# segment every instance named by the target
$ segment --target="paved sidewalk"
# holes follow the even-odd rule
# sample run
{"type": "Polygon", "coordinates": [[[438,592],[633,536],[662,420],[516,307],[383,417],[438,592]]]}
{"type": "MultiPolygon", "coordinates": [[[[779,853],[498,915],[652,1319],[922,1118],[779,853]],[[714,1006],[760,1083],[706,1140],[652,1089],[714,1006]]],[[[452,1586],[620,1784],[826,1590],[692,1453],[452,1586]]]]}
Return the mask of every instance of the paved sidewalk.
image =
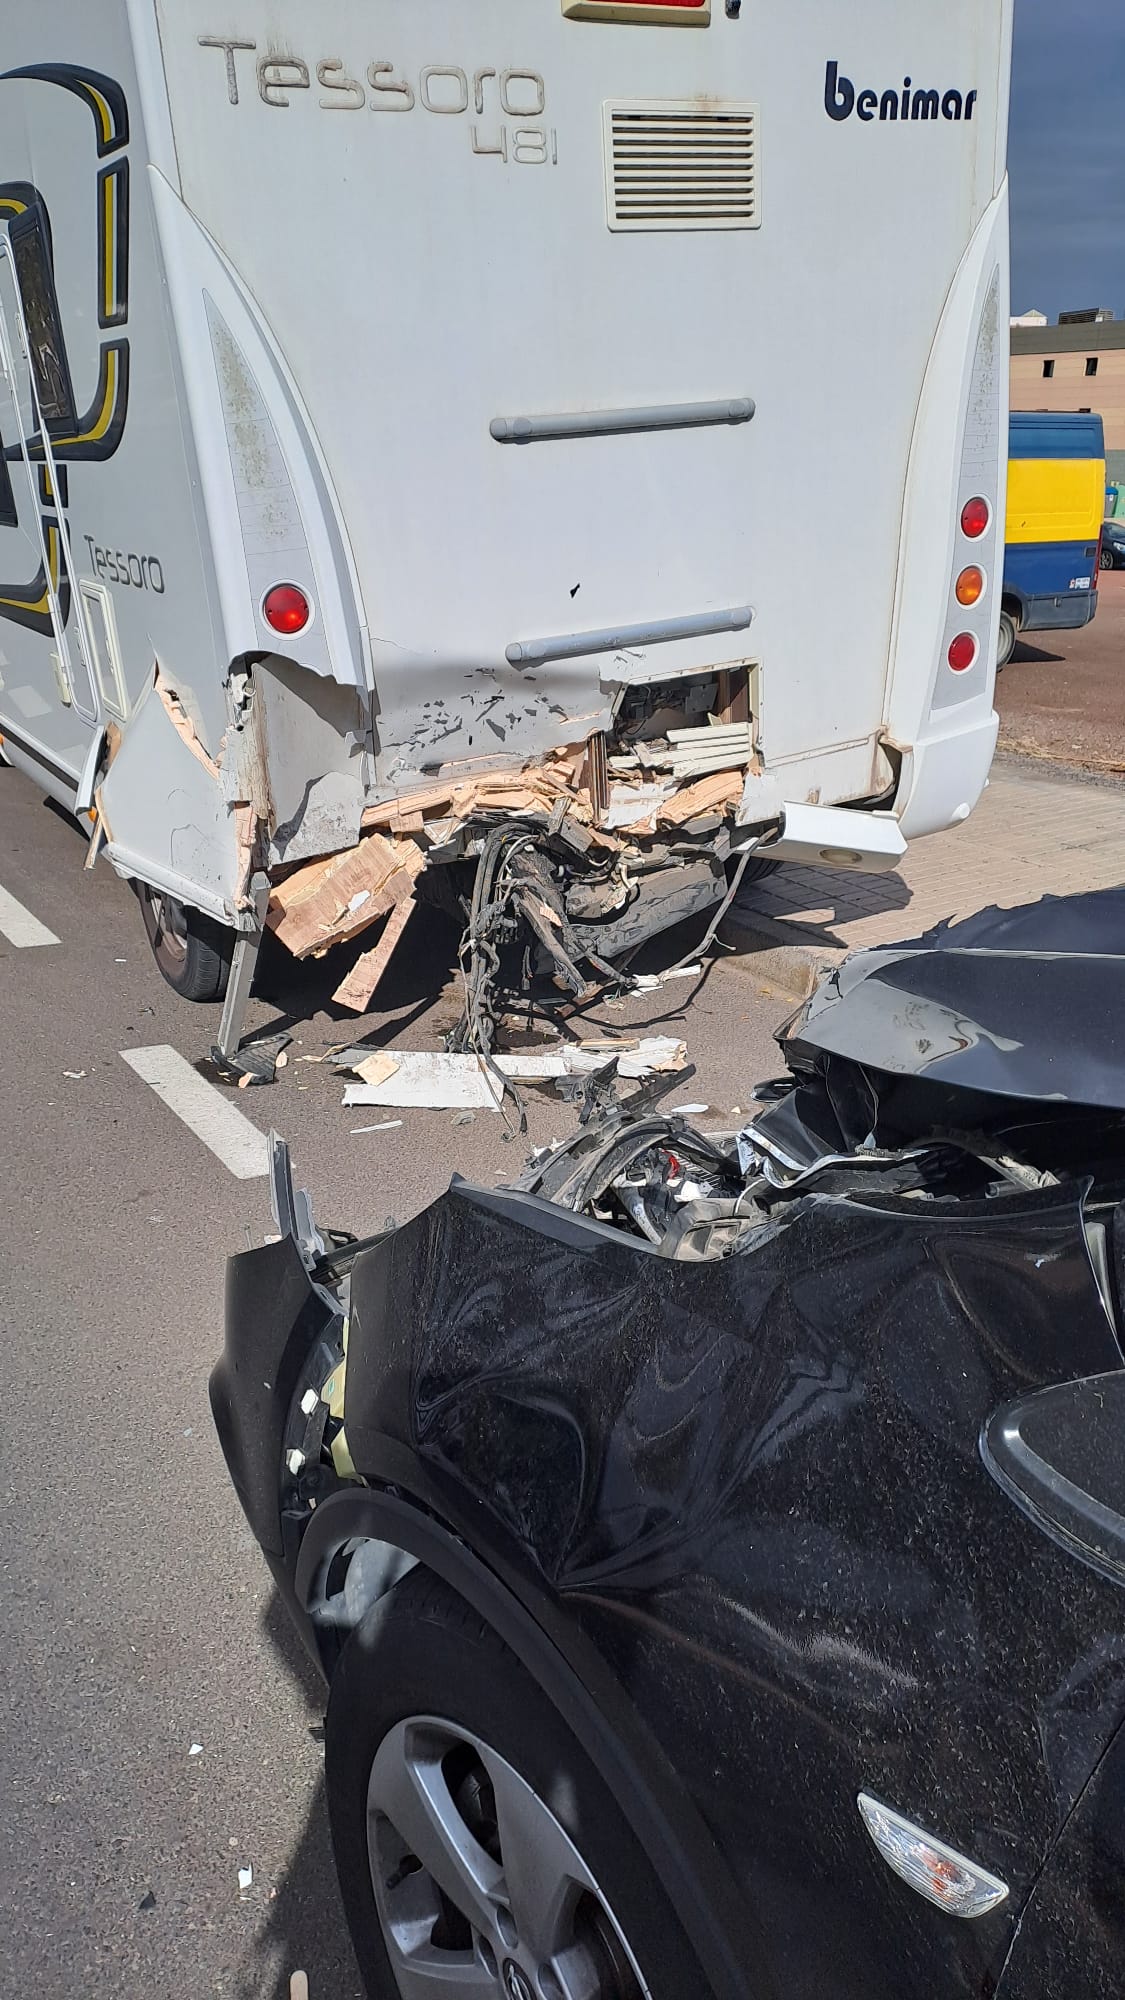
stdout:
{"type": "Polygon", "coordinates": [[[962,827],[915,842],[896,873],[878,876],[789,867],[743,890],[722,931],[725,942],[736,947],[743,968],[799,998],[809,992],[820,970],[857,947],[886,944],[922,933],[943,919],[966,916],[991,904],[1009,908],[1048,895],[1116,886],[1125,880],[1125,788],[1060,777],[1001,759],[975,812],[962,827]]]}

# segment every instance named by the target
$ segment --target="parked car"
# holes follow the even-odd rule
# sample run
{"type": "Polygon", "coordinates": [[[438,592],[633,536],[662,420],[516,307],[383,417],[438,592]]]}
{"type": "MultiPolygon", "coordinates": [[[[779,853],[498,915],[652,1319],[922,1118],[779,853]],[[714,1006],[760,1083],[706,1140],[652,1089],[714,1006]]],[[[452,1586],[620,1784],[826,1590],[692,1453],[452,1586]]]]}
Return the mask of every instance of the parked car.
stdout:
{"type": "Polygon", "coordinates": [[[375,2000],[470,1994],[524,2000],[742,2000],[750,1994],[1080,2000],[1117,1993],[1125,1941],[1125,1313],[1125,889],[991,912],[895,948],[856,954],[828,978],[779,1037],[786,1070],[739,1133],[708,1134],[660,1106],[658,1083],[617,1105],[606,1075],[589,1084],[582,1123],[508,1188],[454,1184],[420,1216],[362,1241],[315,1225],[279,1139],[272,1146],[278,1239],[230,1260],[225,1352],[211,1379],[214,1416],[245,1513],[328,1687],[326,1785],[340,1882],[359,1961],[375,2000]]]}
{"type": "Polygon", "coordinates": [[[1103,522],[1099,566],[1103,571],[1125,566],[1125,519],[1115,518],[1103,522]]]}

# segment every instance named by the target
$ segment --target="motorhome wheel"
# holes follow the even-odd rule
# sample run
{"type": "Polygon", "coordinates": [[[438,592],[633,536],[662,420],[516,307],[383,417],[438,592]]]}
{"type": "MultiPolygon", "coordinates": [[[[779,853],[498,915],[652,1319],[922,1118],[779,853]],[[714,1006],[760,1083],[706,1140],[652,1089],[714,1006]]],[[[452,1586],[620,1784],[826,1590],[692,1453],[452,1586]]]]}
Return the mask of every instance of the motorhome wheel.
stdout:
{"type": "Polygon", "coordinates": [[[158,969],[169,985],[183,998],[203,1003],[223,998],[230,972],[235,934],[199,912],[144,884],[136,885],[146,931],[158,969]]]}

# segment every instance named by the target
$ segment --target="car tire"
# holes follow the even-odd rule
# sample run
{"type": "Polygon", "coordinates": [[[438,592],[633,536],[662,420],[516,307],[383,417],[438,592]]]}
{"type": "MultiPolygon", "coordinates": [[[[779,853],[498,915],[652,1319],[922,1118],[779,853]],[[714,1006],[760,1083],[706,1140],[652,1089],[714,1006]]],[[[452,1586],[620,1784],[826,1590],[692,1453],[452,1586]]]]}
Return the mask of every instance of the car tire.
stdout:
{"type": "Polygon", "coordinates": [[[1010,613],[1005,610],[1000,615],[996,665],[998,670],[1003,669],[1011,659],[1017,639],[1017,626],[1010,613]]]}
{"type": "Polygon", "coordinates": [[[1115,569],[1115,557],[1112,549],[1103,542],[1099,554],[1099,569],[1105,571],[1115,569]]]}
{"type": "Polygon", "coordinates": [[[623,1809],[547,1698],[505,1644],[455,1592],[423,1568],[414,1569],[377,1603],[350,1637],[332,1681],[326,1725],[326,1787],[333,1843],[347,1920],[370,2000],[399,2000],[425,1953],[435,2000],[441,2000],[448,1970],[451,1997],[462,1991],[467,1968],[477,1966],[484,1991],[529,2000],[565,1991],[549,1969],[557,1952],[575,1952],[587,1981],[581,1990],[604,2000],[687,2000],[705,2000],[710,1989],[623,1809]]]}
{"type": "Polygon", "coordinates": [[[148,940],[161,975],[179,996],[194,1002],[212,1002],[225,996],[233,955],[234,933],[201,913],[139,882],[136,887],[148,940]]]}

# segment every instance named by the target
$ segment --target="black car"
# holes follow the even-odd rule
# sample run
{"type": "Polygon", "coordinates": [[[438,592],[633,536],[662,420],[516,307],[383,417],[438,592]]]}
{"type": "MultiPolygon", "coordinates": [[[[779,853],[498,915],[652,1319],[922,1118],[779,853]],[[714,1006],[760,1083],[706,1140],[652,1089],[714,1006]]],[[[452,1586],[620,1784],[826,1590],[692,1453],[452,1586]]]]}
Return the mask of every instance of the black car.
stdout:
{"type": "Polygon", "coordinates": [[[1109,519],[1103,523],[1100,549],[1099,566],[1103,571],[1125,566],[1125,519],[1109,519]]]}
{"type": "Polygon", "coordinates": [[[500,1190],[460,1182],[406,1225],[362,1242],[316,1228],[275,1141],[274,1188],[280,1239],[230,1261],[225,1353],[212,1378],[213,1410],[242,1506],[328,1685],[327,1795],[343,1897],[369,1992],[379,2000],[505,1995],[511,2000],[714,2000],[789,1995],[848,2000],[1081,2000],[1120,1992],[1125,1943],[1125,890],[986,914],[903,946],[853,955],[780,1035],[786,1069],[742,1132],[715,1137],[662,1110],[656,1085],[619,1107],[604,1077],[589,1088],[577,1133],[500,1190]]]}

